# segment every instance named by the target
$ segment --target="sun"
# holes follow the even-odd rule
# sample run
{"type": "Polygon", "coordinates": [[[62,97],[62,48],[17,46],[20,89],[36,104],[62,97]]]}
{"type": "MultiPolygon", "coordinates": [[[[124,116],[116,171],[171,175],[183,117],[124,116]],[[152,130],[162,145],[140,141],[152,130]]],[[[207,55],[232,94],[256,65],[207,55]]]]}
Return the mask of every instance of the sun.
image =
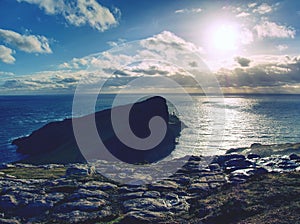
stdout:
{"type": "Polygon", "coordinates": [[[226,52],[236,50],[238,47],[238,40],[239,34],[238,30],[236,26],[232,24],[218,24],[212,29],[211,38],[211,43],[215,49],[226,52]]]}

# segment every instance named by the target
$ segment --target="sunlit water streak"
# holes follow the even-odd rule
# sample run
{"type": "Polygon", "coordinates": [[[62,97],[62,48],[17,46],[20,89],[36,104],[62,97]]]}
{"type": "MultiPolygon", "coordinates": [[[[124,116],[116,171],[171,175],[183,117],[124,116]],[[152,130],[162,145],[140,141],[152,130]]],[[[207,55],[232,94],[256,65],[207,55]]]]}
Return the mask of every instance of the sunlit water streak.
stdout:
{"type": "MultiPolygon", "coordinates": [[[[188,127],[183,130],[178,142],[176,149],[172,155],[174,157],[183,156],[189,154],[210,154],[223,153],[224,151],[219,149],[225,149],[248,146],[256,142],[264,144],[273,144],[291,142],[300,142],[300,95],[249,95],[247,96],[227,96],[223,98],[199,96],[193,96],[194,101],[189,103],[182,101],[176,105],[183,113],[179,114],[180,117],[188,127]]],[[[61,120],[72,115],[72,96],[0,96],[0,150],[1,154],[0,158],[0,162],[4,162],[13,161],[21,157],[15,153],[15,148],[10,144],[12,140],[20,136],[27,135],[49,122],[57,120],[61,120]]],[[[110,107],[114,95],[102,95],[97,104],[96,110],[106,109],[110,107]]]]}

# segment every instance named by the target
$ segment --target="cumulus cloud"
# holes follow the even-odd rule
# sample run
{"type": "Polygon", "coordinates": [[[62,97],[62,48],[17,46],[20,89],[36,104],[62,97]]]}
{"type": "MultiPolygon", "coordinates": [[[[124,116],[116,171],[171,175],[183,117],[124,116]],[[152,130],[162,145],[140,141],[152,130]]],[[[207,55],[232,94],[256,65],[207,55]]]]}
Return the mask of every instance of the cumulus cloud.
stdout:
{"type": "Polygon", "coordinates": [[[88,65],[88,59],[86,58],[74,58],[69,62],[65,62],[63,63],[58,66],[59,69],[75,69],[86,68],[84,67],[88,65]]]}
{"type": "Polygon", "coordinates": [[[296,34],[296,30],[294,28],[285,26],[283,25],[279,25],[274,22],[265,21],[260,24],[255,26],[254,29],[256,31],[259,38],[294,38],[296,34]]]}
{"type": "Polygon", "coordinates": [[[18,0],[18,2],[26,2],[31,4],[35,4],[45,11],[46,14],[53,15],[59,14],[63,16],[69,24],[76,26],[82,26],[87,24],[93,28],[99,31],[104,31],[118,24],[117,20],[120,15],[120,10],[116,8],[111,11],[107,8],[101,5],[95,0],[78,0],[74,1],[62,0],[18,0]]]}
{"type": "Polygon", "coordinates": [[[15,58],[12,56],[13,52],[13,50],[3,45],[0,45],[0,60],[5,63],[9,64],[13,64],[15,62],[15,58]]]}
{"type": "Polygon", "coordinates": [[[241,57],[235,57],[234,61],[235,60],[241,67],[248,67],[250,64],[251,60],[247,58],[241,57]]]}
{"type": "Polygon", "coordinates": [[[262,14],[266,14],[272,12],[272,6],[271,6],[266,3],[262,3],[262,4],[258,6],[258,7],[253,10],[254,13],[258,13],[264,15],[262,14]]]}
{"type": "Polygon", "coordinates": [[[160,53],[171,50],[180,53],[180,51],[186,52],[188,51],[201,53],[201,49],[194,44],[190,42],[188,42],[174,34],[174,33],[167,31],[163,31],[163,32],[154,36],[141,41],[141,45],[146,48],[151,50],[160,51],[160,53]]]}
{"type": "Polygon", "coordinates": [[[9,44],[9,45],[13,46],[22,51],[30,53],[52,53],[52,51],[49,45],[49,41],[46,37],[38,35],[22,35],[16,32],[9,30],[0,29],[0,39],[3,39],[5,43],[9,44]]]}
{"type": "Polygon", "coordinates": [[[175,11],[176,14],[192,14],[201,13],[202,11],[202,9],[200,8],[189,8],[191,9],[186,8],[184,9],[180,9],[175,11]]]}
{"type": "Polygon", "coordinates": [[[246,17],[250,16],[250,13],[244,12],[242,12],[238,14],[237,13],[236,17],[241,18],[242,17],[246,17]]]}

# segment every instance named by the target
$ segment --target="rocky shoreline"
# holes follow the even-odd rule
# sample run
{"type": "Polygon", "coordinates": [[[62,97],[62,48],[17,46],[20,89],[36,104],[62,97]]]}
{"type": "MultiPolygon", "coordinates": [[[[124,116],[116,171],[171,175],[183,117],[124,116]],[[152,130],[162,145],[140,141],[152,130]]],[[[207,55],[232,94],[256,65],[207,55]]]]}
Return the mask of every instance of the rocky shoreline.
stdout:
{"type": "MultiPolygon", "coordinates": [[[[251,153],[245,156],[241,154],[229,154],[212,157],[193,156],[184,158],[188,160],[186,164],[169,177],[152,183],[142,169],[134,170],[134,174],[140,181],[133,184],[122,184],[109,180],[101,174],[103,170],[97,169],[97,164],[73,164],[65,165],[51,164],[38,166],[26,164],[1,164],[0,169],[0,223],[141,223],[238,223],[224,219],[220,222],[216,221],[217,214],[207,200],[214,195],[225,190],[224,188],[231,188],[249,183],[257,177],[263,177],[267,180],[272,175],[290,173],[300,176],[300,158],[297,154],[283,155],[262,156],[251,153]]],[[[124,172],[130,172],[129,167],[118,168],[110,163],[101,167],[107,171],[112,175],[118,175],[119,179],[125,178],[124,172]]],[[[179,161],[172,160],[167,163],[175,163],[179,161]]],[[[232,207],[240,207],[233,203],[232,207]]],[[[238,210],[235,215],[239,216],[238,210]]]]}

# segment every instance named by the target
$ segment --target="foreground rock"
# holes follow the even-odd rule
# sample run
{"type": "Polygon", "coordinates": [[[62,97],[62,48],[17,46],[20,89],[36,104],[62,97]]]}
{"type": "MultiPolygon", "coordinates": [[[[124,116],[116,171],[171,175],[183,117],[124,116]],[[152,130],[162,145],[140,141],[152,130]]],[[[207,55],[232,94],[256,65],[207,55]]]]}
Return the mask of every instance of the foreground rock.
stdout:
{"type": "MultiPolygon", "coordinates": [[[[180,134],[181,129],[183,125],[175,115],[169,115],[167,104],[165,99],[161,97],[153,97],[138,103],[121,106],[106,110],[82,117],[73,119],[87,138],[91,135],[89,123],[95,118],[97,129],[101,139],[107,149],[117,158],[125,162],[134,164],[137,163],[154,162],[162,159],[170,154],[174,150],[177,138],[180,134]],[[112,126],[111,115],[112,111],[116,112],[118,117],[127,117],[126,110],[130,108],[129,124],[134,134],[140,138],[145,138],[150,135],[149,122],[153,117],[158,116],[164,121],[167,126],[165,136],[160,143],[156,146],[147,150],[137,150],[126,145],[118,138],[112,126]]],[[[34,131],[30,136],[17,139],[12,142],[17,146],[18,152],[28,155],[29,157],[21,161],[22,163],[41,164],[58,163],[62,164],[75,163],[86,163],[85,157],[89,155],[82,155],[78,147],[74,136],[72,124],[72,119],[65,119],[67,120],[54,122],[48,124],[38,130],[34,131]]],[[[103,146],[100,146],[92,152],[92,159],[110,159],[105,157],[103,146]]],[[[98,136],[88,140],[89,149],[99,144],[92,142],[97,140],[98,136]]],[[[122,126],[121,135],[127,136],[129,131],[122,126]]]]}
{"type": "MultiPolygon", "coordinates": [[[[274,201],[274,211],[283,203],[282,211],[295,211],[299,208],[300,172],[290,173],[299,170],[300,161],[296,155],[263,157],[251,155],[247,156],[233,154],[220,156],[213,158],[192,156],[183,167],[166,179],[147,184],[137,185],[131,185],[113,182],[100,174],[93,164],[50,165],[30,166],[23,164],[16,164],[2,167],[0,175],[0,223],[238,223],[238,220],[247,219],[247,223],[268,223],[259,221],[264,217],[260,212],[265,211],[271,216],[274,201]],[[284,199],[294,201],[293,208],[286,207],[290,203],[284,199]],[[252,195],[256,199],[251,201],[252,195]],[[276,185],[271,184],[276,180],[276,185]],[[278,175],[283,172],[287,174],[278,175]]],[[[107,163],[106,172],[121,173],[130,168],[125,166],[112,168],[111,164],[107,163]]],[[[136,173],[141,179],[147,178],[142,169],[136,173]]],[[[290,223],[298,223],[294,215],[292,221],[286,216],[284,220],[290,223]]],[[[158,168],[156,172],[167,172],[158,168]]],[[[127,176],[123,181],[130,181],[127,176]]],[[[177,161],[169,161],[173,163],[177,161]]]]}

